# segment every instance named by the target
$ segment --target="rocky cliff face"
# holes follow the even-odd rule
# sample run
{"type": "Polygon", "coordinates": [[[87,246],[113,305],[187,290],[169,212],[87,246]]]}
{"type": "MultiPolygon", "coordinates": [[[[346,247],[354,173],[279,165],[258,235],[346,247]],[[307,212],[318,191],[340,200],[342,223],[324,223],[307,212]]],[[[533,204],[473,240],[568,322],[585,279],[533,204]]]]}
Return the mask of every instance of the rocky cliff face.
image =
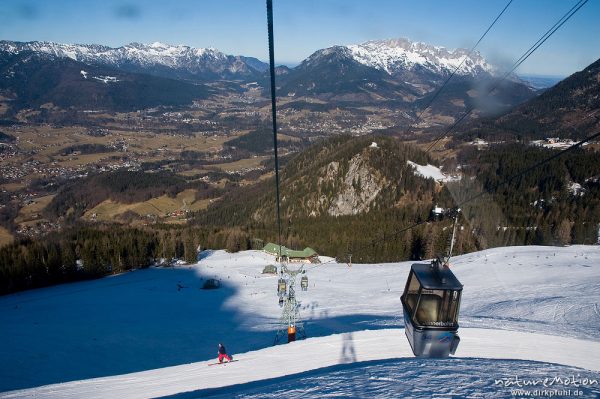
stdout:
{"type": "Polygon", "coordinates": [[[316,192],[309,194],[307,199],[304,203],[308,215],[314,217],[326,214],[333,216],[355,215],[368,212],[387,182],[382,173],[370,165],[370,151],[377,150],[368,148],[355,155],[348,162],[333,161],[322,167],[317,171],[317,179],[316,192]]]}
{"type": "Polygon", "coordinates": [[[367,212],[381,190],[386,183],[385,179],[379,172],[369,165],[368,159],[368,155],[363,152],[354,156],[349,162],[347,171],[344,175],[340,176],[339,172],[333,177],[341,182],[338,192],[329,205],[327,212],[331,216],[352,215],[367,212]]]}
{"type": "MultiPolygon", "coordinates": [[[[339,226],[347,226],[355,221],[369,219],[370,215],[384,218],[398,211],[402,219],[414,214],[417,208],[429,205],[438,192],[438,185],[435,181],[416,174],[408,162],[412,160],[424,165],[435,162],[417,147],[397,141],[389,137],[361,137],[339,136],[317,143],[288,161],[280,174],[280,186],[282,226],[291,235],[299,225],[320,229],[319,223],[333,223],[339,226]]],[[[259,226],[269,225],[274,222],[276,199],[274,180],[262,182],[255,186],[246,186],[225,196],[208,210],[204,220],[214,222],[249,220],[259,226]]],[[[315,231],[308,234],[321,234],[315,231]]],[[[391,224],[398,222],[389,220],[391,224]]]]}

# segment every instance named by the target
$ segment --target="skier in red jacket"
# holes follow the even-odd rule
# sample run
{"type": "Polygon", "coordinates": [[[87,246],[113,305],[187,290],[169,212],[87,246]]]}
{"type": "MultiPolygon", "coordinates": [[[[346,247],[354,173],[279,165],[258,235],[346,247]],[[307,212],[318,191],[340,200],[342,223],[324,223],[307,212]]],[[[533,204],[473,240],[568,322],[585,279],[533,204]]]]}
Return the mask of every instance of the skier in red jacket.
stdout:
{"type": "Polygon", "coordinates": [[[223,362],[223,358],[227,359],[227,361],[231,361],[232,359],[232,357],[227,354],[225,346],[221,343],[219,343],[218,346],[218,362],[221,363],[223,362]]]}

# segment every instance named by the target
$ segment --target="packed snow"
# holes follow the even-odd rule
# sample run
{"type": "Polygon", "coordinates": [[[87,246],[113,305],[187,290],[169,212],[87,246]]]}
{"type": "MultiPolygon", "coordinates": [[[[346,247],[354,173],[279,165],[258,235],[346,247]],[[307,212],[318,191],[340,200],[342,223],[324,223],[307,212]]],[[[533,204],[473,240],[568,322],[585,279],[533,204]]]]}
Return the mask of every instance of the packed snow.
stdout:
{"type": "MultiPolygon", "coordinates": [[[[272,347],[281,312],[276,299],[276,275],[261,274],[266,265],[275,263],[273,257],[257,250],[230,254],[223,251],[206,251],[197,264],[168,268],[154,267],[97,280],[29,291],[0,298],[0,394],[1,398],[188,397],[298,397],[319,398],[325,396],[375,397],[430,397],[434,394],[451,397],[507,397],[520,387],[517,382],[572,377],[585,397],[600,395],[600,362],[600,246],[573,246],[569,247],[516,247],[492,249],[453,258],[452,269],[464,285],[460,320],[461,343],[455,357],[442,360],[415,359],[404,335],[400,298],[411,262],[363,265],[337,264],[332,258],[322,258],[323,263],[307,265],[308,292],[297,291],[308,339],[272,347]],[[238,362],[208,368],[207,363],[215,361],[217,342],[223,342],[238,362]],[[221,279],[222,288],[215,290],[199,289],[207,278],[221,279]]],[[[560,381],[545,389],[574,389],[560,381]]]]}

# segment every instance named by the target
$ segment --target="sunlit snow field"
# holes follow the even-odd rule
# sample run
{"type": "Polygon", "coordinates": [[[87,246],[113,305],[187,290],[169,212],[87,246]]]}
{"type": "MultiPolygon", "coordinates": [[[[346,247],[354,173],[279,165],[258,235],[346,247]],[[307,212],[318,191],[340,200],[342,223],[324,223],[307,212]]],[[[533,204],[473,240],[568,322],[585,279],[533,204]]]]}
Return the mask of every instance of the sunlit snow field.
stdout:
{"type": "MultiPolygon", "coordinates": [[[[196,265],[141,270],[99,280],[59,286],[0,297],[0,393],[0,397],[197,397],[214,395],[226,397],[315,397],[510,397],[513,388],[495,382],[504,378],[538,379],[570,376],[600,380],[600,246],[576,246],[568,247],[517,247],[493,249],[453,258],[453,270],[465,286],[460,317],[462,339],[455,358],[443,360],[413,359],[404,336],[400,298],[411,262],[347,266],[323,257],[321,265],[308,265],[309,291],[297,290],[308,339],[292,344],[272,347],[281,312],[276,296],[276,276],[261,274],[265,265],[275,263],[272,257],[257,250],[231,254],[222,251],[206,252],[196,265]],[[239,362],[224,366],[206,367],[215,358],[217,342],[223,342],[239,362]],[[223,285],[219,290],[200,290],[206,278],[219,278],[223,285]]],[[[585,398],[600,394],[597,383],[579,387],[585,398]]],[[[550,389],[565,389],[560,383],[550,389]]]]}

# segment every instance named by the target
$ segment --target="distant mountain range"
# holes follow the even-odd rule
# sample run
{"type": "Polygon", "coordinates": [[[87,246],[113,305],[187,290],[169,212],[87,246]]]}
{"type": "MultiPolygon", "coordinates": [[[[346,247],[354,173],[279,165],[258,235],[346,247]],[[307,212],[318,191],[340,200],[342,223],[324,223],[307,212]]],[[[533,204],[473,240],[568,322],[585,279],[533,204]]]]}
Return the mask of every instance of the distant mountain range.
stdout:
{"type": "Polygon", "coordinates": [[[99,109],[121,111],[128,111],[159,106],[180,106],[190,104],[196,99],[206,98],[211,89],[202,84],[196,84],[185,81],[160,77],[147,74],[133,73],[102,65],[91,65],[50,54],[27,51],[12,53],[0,51],[0,95],[9,100],[11,111],[15,113],[22,109],[37,108],[51,104],[66,109],[99,109]]]}
{"type": "MultiPolygon", "coordinates": [[[[1,88],[5,97],[18,96],[22,105],[35,107],[44,102],[66,105],[65,101],[57,101],[50,95],[57,86],[66,89],[65,81],[84,83],[85,77],[80,70],[98,70],[85,85],[77,84],[78,92],[64,95],[74,99],[69,106],[77,106],[78,95],[86,96],[85,90],[109,92],[96,102],[96,106],[110,109],[115,101],[101,101],[106,97],[116,98],[120,82],[147,81],[143,85],[158,84],[160,89],[151,91],[159,96],[142,104],[134,101],[128,105],[133,109],[160,102],[160,92],[173,85],[193,96],[194,88],[181,85],[193,83],[203,97],[208,91],[200,85],[217,81],[258,82],[268,95],[268,64],[251,57],[227,55],[213,48],[196,48],[181,45],[175,46],[157,42],[148,45],[135,43],[116,48],[92,44],[60,44],[48,42],[28,42],[0,41],[0,76],[5,80],[1,88]],[[59,70],[66,64],[72,75],[54,73],[54,82],[37,82],[46,90],[40,93],[35,86],[15,78],[21,71],[46,69],[59,70]],[[105,81],[97,76],[114,76],[120,74],[130,74],[128,78],[105,81]],[[141,77],[144,75],[179,81],[177,85],[165,81],[141,77]],[[89,82],[105,82],[105,88],[92,87],[89,82]],[[36,64],[32,67],[25,65],[29,62],[36,64]]],[[[316,51],[295,68],[277,67],[278,95],[292,98],[306,96],[348,103],[380,103],[388,100],[409,112],[416,101],[426,99],[456,68],[456,74],[446,94],[446,105],[437,111],[449,115],[486,94],[478,90],[497,75],[499,70],[476,52],[469,55],[466,49],[453,50],[403,39],[372,41],[356,45],[336,46],[316,51]]],[[[494,94],[500,107],[510,107],[534,96],[536,90],[515,76],[494,94]]],[[[170,94],[178,101],[168,101],[166,105],[190,101],[190,95],[170,94]]],[[[85,100],[80,106],[88,107],[95,104],[85,100]]],[[[133,99],[136,95],[132,94],[127,97],[133,99]]]]}
{"type": "Polygon", "coordinates": [[[533,87],[537,89],[546,89],[552,87],[565,78],[564,76],[557,76],[535,75],[525,75],[519,74],[519,78],[524,81],[528,83],[533,87]]]}
{"type": "Polygon", "coordinates": [[[371,41],[358,45],[336,46],[316,51],[299,65],[282,73],[278,78],[280,95],[294,98],[308,96],[335,103],[354,104],[377,104],[388,103],[391,107],[411,113],[423,107],[448,77],[456,70],[455,75],[431,109],[431,114],[455,118],[459,112],[468,107],[477,108],[476,114],[497,114],[536,95],[537,90],[516,76],[511,76],[490,95],[487,89],[495,85],[501,71],[487,61],[477,52],[468,55],[468,51],[463,49],[452,50],[422,43],[417,43],[404,39],[380,41],[371,41]]]}
{"type": "Polygon", "coordinates": [[[451,50],[418,42],[412,42],[406,39],[395,39],[391,40],[371,41],[358,45],[336,46],[316,51],[299,65],[291,70],[281,78],[281,93],[288,96],[309,95],[324,95],[328,94],[332,97],[348,99],[348,94],[355,94],[354,99],[376,98],[399,99],[410,102],[432,90],[456,70],[456,81],[489,79],[497,74],[498,69],[486,61],[477,51],[468,56],[468,51],[463,49],[451,50]]]}
{"type": "Polygon", "coordinates": [[[249,57],[227,55],[213,48],[195,48],[182,45],[174,46],[158,42],[148,44],[133,43],[116,48],[93,44],[61,44],[49,42],[23,42],[0,41],[0,51],[16,54],[30,52],[47,54],[62,58],[66,58],[92,65],[103,65],[131,72],[152,74],[172,78],[178,78],[208,80],[227,78],[237,78],[260,75],[268,69],[268,65],[255,58],[249,57]]]}
{"type": "MultiPolygon", "coordinates": [[[[251,57],[227,55],[214,48],[198,48],[182,45],[175,46],[157,42],[150,44],[133,43],[116,48],[94,44],[61,44],[50,42],[24,42],[0,41],[0,51],[16,54],[28,51],[56,56],[94,65],[105,65],[135,72],[151,72],[170,71],[169,78],[174,73],[183,76],[209,78],[244,77],[264,73],[268,68],[268,64],[251,57]]],[[[464,49],[452,50],[419,42],[412,42],[406,39],[391,39],[393,40],[370,41],[359,45],[337,46],[317,51],[302,63],[306,67],[317,62],[324,56],[336,51],[345,53],[345,56],[367,67],[382,71],[394,76],[418,71],[447,76],[460,65],[456,73],[460,76],[478,76],[482,74],[494,74],[497,68],[491,65],[477,51],[467,57],[468,51],[464,49]]]]}
{"type": "Polygon", "coordinates": [[[456,74],[461,75],[477,76],[483,73],[494,74],[497,69],[490,64],[477,52],[469,55],[467,50],[463,49],[452,50],[419,42],[412,42],[403,38],[389,40],[371,41],[358,45],[345,46],[351,51],[352,57],[361,64],[385,71],[391,75],[402,74],[408,71],[414,71],[418,69],[422,69],[442,75],[448,75],[458,67],[456,74]]]}

